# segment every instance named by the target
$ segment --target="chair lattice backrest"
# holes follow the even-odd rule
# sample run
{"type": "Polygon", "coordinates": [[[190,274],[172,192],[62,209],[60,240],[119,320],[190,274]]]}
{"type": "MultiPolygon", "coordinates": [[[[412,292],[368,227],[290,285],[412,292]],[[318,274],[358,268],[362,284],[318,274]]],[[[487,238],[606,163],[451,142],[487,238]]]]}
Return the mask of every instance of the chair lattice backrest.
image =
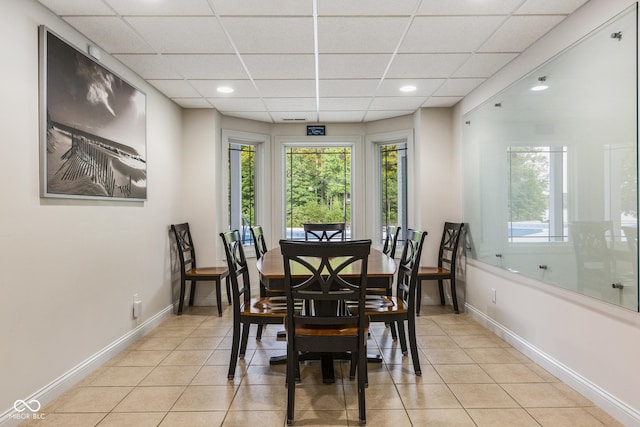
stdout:
{"type": "Polygon", "coordinates": [[[397,241],[401,227],[393,226],[386,226],[386,234],[384,243],[382,252],[393,259],[395,256],[397,241]]]}
{"type": "Polygon", "coordinates": [[[260,225],[256,225],[251,227],[251,231],[254,243],[255,252],[257,260],[261,259],[267,251],[267,248],[263,231],[262,227],[260,225]]]}
{"type": "Polygon", "coordinates": [[[346,223],[335,223],[317,224],[305,223],[303,226],[305,233],[305,240],[307,241],[310,235],[319,241],[330,241],[336,238],[340,238],[340,240],[344,241],[346,237],[345,233],[346,227],[346,223]]]}
{"type": "Polygon", "coordinates": [[[240,306],[240,299],[242,296],[244,302],[250,301],[251,295],[251,286],[248,266],[244,252],[241,236],[238,230],[229,231],[220,234],[224,247],[231,283],[234,313],[235,315],[240,306]]]}
{"type": "Polygon", "coordinates": [[[359,314],[364,312],[367,264],[371,244],[370,240],[339,242],[307,242],[282,240],[280,244],[283,257],[285,277],[285,290],[287,294],[288,313],[295,313],[289,317],[290,327],[294,327],[295,323],[301,321],[307,324],[323,325],[334,324],[350,324],[354,327],[364,320],[364,316],[353,316],[346,308],[346,301],[357,301],[360,307],[359,314]],[[294,301],[303,303],[303,310],[294,311],[294,301]]]}
{"type": "Polygon", "coordinates": [[[196,268],[196,257],[195,250],[188,223],[171,225],[175,238],[178,250],[178,254],[181,268],[184,271],[188,271],[196,268]]]}
{"type": "Polygon", "coordinates": [[[424,239],[426,238],[427,232],[413,230],[409,229],[406,234],[406,238],[398,268],[398,276],[396,286],[396,294],[398,298],[403,300],[409,307],[415,307],[416,301],[415,302],[416,295],[417,277],[424,239]]]}
{"type": "Polygon", "coordinates": [[[459,243],[464,225],[463,223],[459,223],[445,222],[439,252],[438,267],[445,268],[453,272],[455,268],[456,259],[458,251],[459,243]]]}

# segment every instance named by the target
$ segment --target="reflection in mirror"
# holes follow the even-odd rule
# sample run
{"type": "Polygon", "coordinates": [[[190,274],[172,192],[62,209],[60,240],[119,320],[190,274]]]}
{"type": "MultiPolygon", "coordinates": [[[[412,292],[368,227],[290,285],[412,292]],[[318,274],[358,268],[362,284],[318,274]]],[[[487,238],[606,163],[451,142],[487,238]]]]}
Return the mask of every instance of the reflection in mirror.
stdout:
{"type": "Polygon", "coordinates": [[[463,126],[465,217],[472,258],[554,285],[638,311],[638,267],[637,236],[638,223],[637,146],[637,9],[633,6],[465,116],[463,126]]]}

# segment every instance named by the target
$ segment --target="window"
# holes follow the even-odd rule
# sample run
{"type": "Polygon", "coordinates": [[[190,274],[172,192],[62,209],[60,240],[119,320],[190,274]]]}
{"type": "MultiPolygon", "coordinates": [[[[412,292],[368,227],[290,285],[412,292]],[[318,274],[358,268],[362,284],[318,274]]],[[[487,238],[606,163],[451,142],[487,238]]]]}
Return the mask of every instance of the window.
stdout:
{"type": "Polygon", "coordinates": [[[379,168],[380,182],[380,223],[382,227],[381,234],[383,242],[386,237],[386,227],[392,225],[402,227],[401,233],[398,240],[403,240],[403,236],[407,229],[408,218],[407,199],[407,146],[406,142],[393,142],[395,143],[380,144],[378,150],[380,169],[379,168]]]}
{"type": "Polygon", "coordinates": [[[566,147],[556,147],[536,146],[534,147],[508,147],[508,169],[509,177],[508,181],[509,189],[508,193],[509,201],[508,239],[509,243],[522,242],[564,242],[568,241],[567,212],[565,201],[566,187],[566,147]]]}
{"type": "Polygon", "coordinates": [[[321,147],[299,146],[286,146],[285,151],[286,176],[285,189],[286,221],[286,238],[293,239],[304,239],[303,223],[333,223],[342,222],[346,223],[346,234],[348,239],[351,234],[351,146],[325,146],[321,147]]]}

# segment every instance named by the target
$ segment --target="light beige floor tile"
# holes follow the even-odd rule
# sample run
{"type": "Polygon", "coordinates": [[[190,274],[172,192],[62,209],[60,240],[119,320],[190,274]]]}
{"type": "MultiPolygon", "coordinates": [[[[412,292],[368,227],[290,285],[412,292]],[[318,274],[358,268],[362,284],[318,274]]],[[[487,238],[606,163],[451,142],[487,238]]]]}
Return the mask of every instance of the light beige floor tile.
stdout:
{"type": "MultiPolygon", "coordinates": [[[[366,413],[366,427],[411,427],[412,425],[407,412],[403,409],[372,409],[367,406],[366,413]]],[[[359,426],[359,413],[357,409],[351,409],[347,410],[348,424],[351,427],[359,426]]],[[[321,424],[325,426],[335,424],[321,424]]]]}
{"type": "Polygon", "coordinates": [[[413,365],[386,365],[395,384],[439,384],[443,383],[443,380],[433,367],[431,364],[421,363],[421,368],[422,376],[416,376],[413,369],[413,365]]]}
{"type": "MultiPolygon", "coordinates": [[[[232,410],[227,412],[226,416],[222,425],[224,427],[271,426],[277,427],[286,426],[286,411],[282,410],[276,411],[272,410],[254,411],[234,411],[232,410]]],[[[303,420],[296,419],[295,426],[307,426],[303,420]]]]}
{"type": "MultiPolygon", "coordinates": [[[[341,384],[297,384],[295,394],[295,408],[298,410],[331,410],[346,409],[346,401],[344,389],[341,384]]],[[[280,391],[273,395],[272,398],[280,399],[284,399],[284,407],[286,410],[287,390],[284,385],[280,387],[280,391]]]]}
{"type": "Polygon", "coordinates": [[[136,350],[174,350],[184,341],[184,337],[145,337],[137,342],[132,348],[136,350]]]}
{"type": "Polygon", "coordinates": [[[189,336],[191,338],[217,337],[222,338],[227,336],[232,332],[232,328],[225,326],[201,325],[192,332],[189,336]]]}
{"type": "Polygon", "coordinates": [[[526,364],[531,370],[539,376],[546,382],[560,382],[560,380],[552,374],[540,366],[535,364],[531,362],[530,362],[526,364]]]}
{"type": "Polygon", "coordinates": [[[251,353],[251,357],[246,356],[245,359],[246,361],[250,361],[251,365],[259,365],[270,366],[270,359],[273,357],[277,357],[284,356],[286,361],[286,350],[271,350],[259,349],[251,353]]]}
{"type": "Polygon", "coordinates": [[[464,409],[408,409],[408,414],[414,426],[453,427],[475,427],[474,423],[464,409]]]}
{"type": "Polygon", "coordinates": [[[139,351],[135,350],[126,353],[126,355],[115,362],[113,366],[156,366],[171,353],[165,350],[157,350],[139,351]]]}
{"type": "Polygon", "coordinates": [[[228,410],[236,392],[237,388],[233,386],[221,385],[223,386],[188,386],[170,410],[175,411],[196,412],[203,411],[211,411],[228,410]]]}
{"type": "Polygon", "coordinates": [[[408,353],[407,355],[403,354],[399,347],[392,348],[381,348],[379,353],[382,357],[385,364],[398,364],[402,365],[409,364],[413,364],[410,356],[408,353]]]}
{"type": "Polygon", "coordinates": [[[531,364],[534,362],[524,354],[518,350],[512,347],[508,348],[506,348],[507,352],[508,352],[514,356],[520,363],[531,364]]]}
{"type": "Polygon", "coordinates": [[[212,351],[208,350],[186,350],[182,351],[174,351],[165,358],[160,364],[162,366],[175,366],[194,365],[199,366],[204,364],[212,353],[212,351]]]}
{"type": "MultiPolygon", "coordinates": [[[[368,387],[365,390],[365,395],[366,405],[368,408],[383,409],[403,409],[403,402],[394,384],[390,384],[374,385],[370,382],[368,387]]],[[[357,384],[355,383],[345,385],[346,407],[348,409],[358,409],[358,397],[357,384]]]]}
{"type": "Polygon", "coordinates": [[[497,347],[502,348],[509,348],[510,345],[494,335],[457,335],[451,337],[460,347],[465,348],[493,348],[497,347]]]}
{"type": "Polygon", "coordinates": [[[132,426],[139,427],[156,427],[162,421],[165,416],[166,412],[144,412],[140,413],[110,413],[103,421],[98,424],[98,427],[128,427],[132,426]]]}
{"type": "Polygon", "coordinates": [[[440,326],[445,333],[450,336],[463,335],[486,335],[491,334],[489,330],[479,325],[475,324],[444,324],[440,326]]]}
{"type": "Polygon", "coordinates": [[[109,412],[133,390],[136,390],[131,387],[84,387],[78,389],[73,396],[68,399],[65,403],[56,409],[56,412],[74,412],[78,413],[95,412],[109,412]]]}
{"type": "Polygon", "coordinates": [[[182,342],[175,350],[215,350],[222,341],[224,337],[210,336],[205,337],[189,337],[185,338],[182,342]]]}
{"type": "Polygon", "coordinates": [[[448,365],[434,365],[433,366],[445,383],[494,383],[493,379],[482,369],[477,364],[456,364],[448,365]]]}
{"type": "Polygon", "coordinates": [[[455,396],[445,384],[397,384],[398,391],[406,409],[423,409],[442,408],[446,409],[451,408],[460,408],[461,406],[455,396]]]}
{"type": "Polygon", "coordinates": [[[552,383],[530,383],[526,384],[502,384],[502,386],[522,407],[527,408],[541,407],[545,408],[558,407],[577,407],[579,404],[557,388],[552,383]]]}
{"type": "Polygon", "coordinates": [[[586,407],[594,406],[594,403],[579,393],[569,386],[560,382],[551,384],[564,395],[570,399],[575,402],[575,406],[586,407]]]}
{"type": "Polygon", "coordinates": [[[199,370],[199,366],[159,366],[154,368],[144,380],[139,384],[142,386],[167,386],[188,385],[199,370]]]}
{"type": "Polygon", "coordinates": [[[208,411],[206,412],[169,412],[159,425],[161,427],[221,427],[224,419],[225,419],[226,411],[208,411]]]}
{"type": "Polygon", "coordinates": [[[523,409],[517,408],[509,409],[504,408],[500,409],[467,409],[467,411],[475,423],[480,427],[538,427],[538,423],[523,409]]]}
{"type": "Polygon", "coordinates": [[[166,327],[161,325],[148,335],[152,338],[179,338],[177,337],[185,338],[191,334],[196,328],[190,325],[178,326],[170,326],[166,327]]]}
{"type": "MultiPolygon", "coordinates": [[[[206,361],[204,365],[224,365],[229,366],[230,360],[231,350],[218,348],[212,353],[206,361]]],[[[237,358],[237,366],[245,366],[251,360],[254,354],[254,350],[248,350],[244,358],[237,358]]]]}
{"type": "MultiPolygon", "coordinates": [[[[281,385],[285,384],[286,378],[286,365],[275,365],[271,366],[267,365],[255,365],[251,364],[247,370],[247,373],[243,379],[243,384],[248,385],[262,384],[275,385],[281,385]]],[[[225,377],[226,379],[226,372],[225,377]]]]}
{"type": "Polygon", "coordinates": [[[438,348],[427,348],[423,350],[427,357],[429,362],[433,365],[442,364],[469,364],[474,362],[464,350],[460,349],[438,348]]]}
{"type": "Polygon", "coordinates": [[[200,369],[192,380],[190,385],[234,385],[238,386],[243,381],[244,375],[244,367],[236,367],[236,374],[233,380],[228,380],[228,366],[218,365],[207,365],[200,368],[200,369]]]}
{"type": "Polygon", "coordinates": [[[605,425],[609,427],[623,427],[623,424],[616,420],[611,415],[607,413],[603,410],[597,407],[587,407],[582,409],[586,410],[590,414],[600,421],[605,425]]]}
{"type": "Polygon", "coordinates": [[[519,363],[519,360],[510,353],[505,348],[468,348],[470,349],[465,349],[466,353],[470,356],[473,362],[481,364],[504,363],[519,363]]]}
{"type": "Polygon", "coordinates": [[[427,336],[446,336],[446,332],[438,325],[432,321],[427,322],[423,320],[423,321],[418,320],[417,324],[416,337],[427,336]]]}
{"type": "Polygon", "coordinates": [[[281,385],[247,385],[238,387],[236,394],[230,406],[230,410],[254,410],[256,411],[281,410],[286,410],[287,390],[284,384],[281,385]]]}
{"type": "Polygon", "coordinates": [[[157,387],[136,387],[119,405],[114,408],[114,412],[168,412],[183,392],[185,387],[181,386],[159,386],[157,387]]]}
{"type": "Polygon", "coordinates": [[[507,408],[518,407],[518,405],[498,384],[449,384],[449,386],[464,408],[507,408]]]}
{"type": "Polygon", "coordinates": [[[97,376],[91,384],[93,386],[136,386],[155,368],[151,367],[144,367],[110,366],[104,368],[99,376],[97,376]]]}
{"type": "Polygon", "coordinates": [[[583,408],[531,408],[527,410],[533,418],[544,427],[565,427],[569,426],[590,427],[601,427],[605,425],[583,408]]]}
{"type": "Polygon", "coordinates": [[[29,427],[33,426],[44,427],[78,427],[95,426],[108,414],[104,413],[44,413],[44,418],[43,419],[31,422],[27,421],[20,424],[20,427],[29,427]]]}
{"type": "Polygon", "coordinates": [[[485,371],[498,383],[518,383],[539,382],[543,382],[545,381],[525,364],[483,364],[479,366],[485,371]]]}
{"type": "Polygon", "coordinates": [[[417,336],[417,344],[420,348],[425,349],[460,349],[460,347],[451,337],[444,335],[440,336],[435,335],[431,336],[417,336]]]}

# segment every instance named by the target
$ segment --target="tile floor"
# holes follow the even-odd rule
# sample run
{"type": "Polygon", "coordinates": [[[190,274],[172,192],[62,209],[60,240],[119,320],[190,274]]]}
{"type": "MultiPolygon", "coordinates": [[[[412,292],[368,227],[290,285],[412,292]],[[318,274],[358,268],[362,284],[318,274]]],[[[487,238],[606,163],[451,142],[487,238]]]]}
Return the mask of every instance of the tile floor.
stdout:
{"type": "MultiPolygon", "coordinates": [[[[250,338],[246,359],[240,360],[234,381],[227,380],[231,338],[231,312],[227,307],[223,317],[217,317],[213,307],[191,307],[181,316],[174,316],[101,367],[40,412],[45,418],[22,425],[53,426],[189,426],[285,426],[286,395],[284,366],[269,366],[269,356],[285,353],[285,341],[276,339],[277,327],[268,326],[260,343],[250,338]]],[[[367,426],[492,426],[620,426],[614,419],[466,315],[450,315],[450,308],[424,306],[417,330],[423,376],[415,377],[409,357],[403,355],[383,324],[372,324],[369,353],[379,350],[385,360],[383,364],[369,364],[369,386],[366,391],[367,426]]],[[[296,426],[357,426],[357,398],[355,382],[348,379],[348,363],[336,362],[336,384],[322,385],[319,363],[310,363],[302,367],[302,381],[296,392],[296,426]]]]}

